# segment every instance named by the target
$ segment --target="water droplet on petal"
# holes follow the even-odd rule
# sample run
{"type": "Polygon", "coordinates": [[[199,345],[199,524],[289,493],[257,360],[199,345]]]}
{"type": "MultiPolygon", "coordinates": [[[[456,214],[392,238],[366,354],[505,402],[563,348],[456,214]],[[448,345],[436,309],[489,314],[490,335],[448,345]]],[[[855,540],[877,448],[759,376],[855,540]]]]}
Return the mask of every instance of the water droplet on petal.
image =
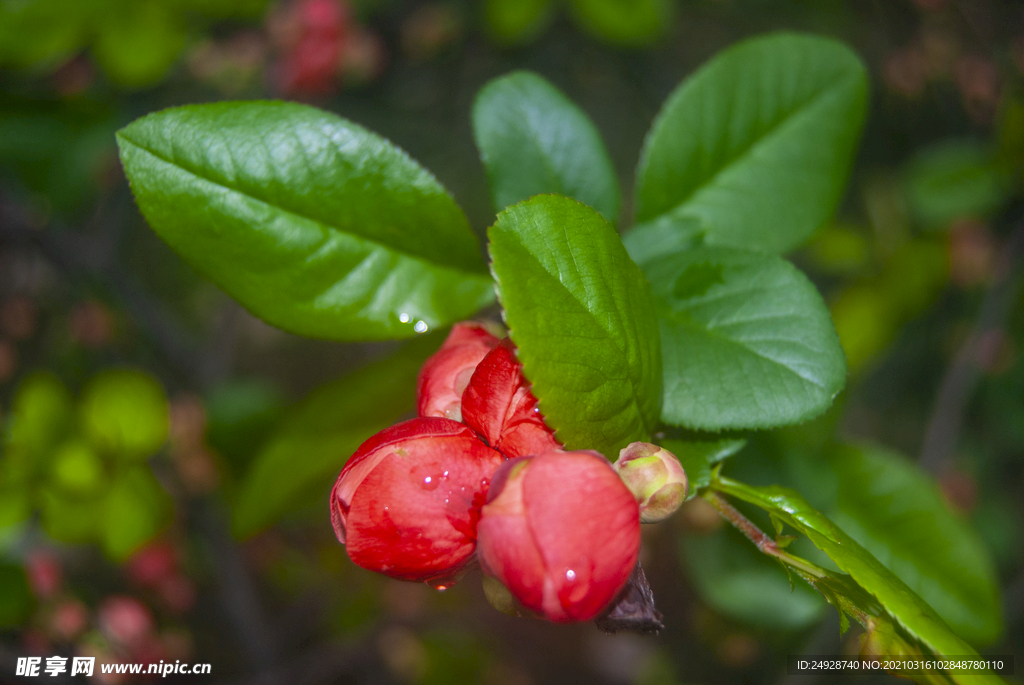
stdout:
{"type": "Polygon", "coordinates": [[[446,470],[442,473],[442,478],[446,479],[448,476],[450,471],[446,470]]]}
{"type": "Polygon", "coordinates": [[[574,582],[576,579],[576,573],[573,569],[568,569],[565,574],[566,580],[569,582],[574,582]]]}

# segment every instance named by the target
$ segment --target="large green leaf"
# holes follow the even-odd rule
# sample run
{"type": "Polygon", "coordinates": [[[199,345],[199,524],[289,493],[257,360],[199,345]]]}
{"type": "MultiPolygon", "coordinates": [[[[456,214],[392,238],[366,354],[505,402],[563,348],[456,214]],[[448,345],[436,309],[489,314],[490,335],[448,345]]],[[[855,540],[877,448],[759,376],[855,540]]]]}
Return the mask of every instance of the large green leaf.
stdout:
{"type": "Polygon", "coordinates": [[[661,384],[660,340],[648,283],[626,252],[613,227],[595,211],[569,198],[544,194],[504,210],[489,231],[492,265],[506,322],[543,413],[561,441],[571,449],[595,449],[614,459],[620,448],[633,441],[648,439],[660,416],[661,384]]]}
{"type": "Polygon", "coordinates": [[[662,420],[668,424],[708,430],[727,428],[760,428],[801,422],[825,410],[845,383],[845,360],[826,306],[811,282],[785,259],[772,255],[726,248],[703,247],[663,255],[642,265],[651,284],[661,330],[664,374],[662,420]]]}
{"type": "Polygon", "coordinates": [[[934,608],[958,635],[970,642],[980,644],[990,643],[998,637],[1001,627],[998,581],[989,555],[978,535],[966,522],[951,512],[933,481],[899,454],[874,446],[851,447],[842,449],[830,459],[840,483],[832,519],[934,608]]]}
{"type": "Polygon", "coordinates": [[[433,335],[409,343],[396,354],[318,388],[289,412],[255,457],[237,495],[232,512],[234,532],[240,536],[249,536],[272,524],[291,509],[297,496],[316,491],[319,485],[325,493],[353,452],[369,437],[397,421],[405,413],[414,410],[417,373],[423,362],[441,344],[433,335]]]}
{"type": "MultiPolygon", "coordinates": [[[[774,517],[805,535],[862,588],[875,598],[903,629],[937,655],[956,656],[968,656],[977,654],[972,647],[954,633],[936,612],[909,587],[869,552],[822,514],[813,508],[797,492],[779,486],[755,487],[720,477],[712,483],[715,489],[764,509],[774,517]]],[[[957,684],[968,685],[1002,682],[997,676],[985,674],[957,674],[952,676],[957,684]]]]}
{"type": "Polygon", "coordinates": [[[489,177],[493,201],[497,211],[541,193],[553,193],[572,197],[596,209],[610,222],[617,221],[621,203],[620,193],[614,168],[597,130],[588,117],[554,86],[536,74],[523,71],[503,76],[488,83],[477,96],[473,110],[474,136],[489,177]]]}
{"type": "Polygon", "coordinates": [[[781,253],[801,243],[827,220],[841,197],[864,118],[867,88],[865,71],[857,56],[842,44],[826,38],[785,33],[747,40],[721,53],[681,85],[668,99],[647,137],[638,166],[636,196],[638,223],[664,216],[687,225],[697,221],[710,243],[781,253]]]}
{"type": "Polygon", "coordinates": [[[141,118],[117,133],[121,159],[140,208],[154,230],[189,263],[266,322],[300,334],[343,340],[407,337],[469,316],[493,299],[492,284],[479,257],[478,245],[461,210],[433,176],[387,141],[346,120],[314,108],[283,102],[231,102],[173,108],[141,118]]]}

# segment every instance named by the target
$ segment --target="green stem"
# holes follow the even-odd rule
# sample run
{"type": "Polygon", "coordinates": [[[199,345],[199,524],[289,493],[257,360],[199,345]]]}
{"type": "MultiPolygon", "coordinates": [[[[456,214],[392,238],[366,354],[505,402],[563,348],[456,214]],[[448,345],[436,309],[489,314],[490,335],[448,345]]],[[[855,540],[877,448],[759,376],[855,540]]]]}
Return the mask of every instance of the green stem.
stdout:
{"type": "Polygon", "coordinates": [[[719,513],[723,517],[744,534],[761,552],[774,557],[805,574],[818,579],[824,579],[827,574],[823,569],[797,556],[790,554],[778,546],[776,542],[762,531],[720,495],[714,492],[708,491],[703,496],[719,513]]]}

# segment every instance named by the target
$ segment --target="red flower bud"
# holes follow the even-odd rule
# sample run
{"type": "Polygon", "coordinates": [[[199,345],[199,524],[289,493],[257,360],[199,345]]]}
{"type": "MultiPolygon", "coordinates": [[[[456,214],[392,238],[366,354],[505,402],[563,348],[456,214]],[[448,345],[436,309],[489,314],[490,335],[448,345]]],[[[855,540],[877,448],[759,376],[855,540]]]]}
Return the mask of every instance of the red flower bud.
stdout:
{"type": "Polygon", "coordinates": [[[596,617],[621,592],[637,562],[640,543],[639,509],[633,496],[602,455],[588,451],[567,452],[555,451],[507,462],[497,471],[478,525],[478,556],[484,571],[500,580],[523,606],[555,622],[587,621],[596,617]]]}
{"type": "Polygon", "coordinates": [[[507,338],[487,354],[475,369],[462,397],[462,414],[464,423],[478,432],[490,445],[510,458],[538,454],[561,448],[553,433],[545,424],[529,385],[522,373],[522,365],[516,356],[511,342],[507,338]]]}
{"type": "Polygon", "coordinates": [[[349,556],[359,566],[404,580],[428,580],[452,576],[473,556],[476,540],[476,526],[491,476],[504,458],[486,445],[467,427],[449,419],[431,417],[413,419],[381,431],[362,444],[345,466],[333,488],[330,502],[332,521],[339,540],[346,545],[349,556]]]}
{"type": "Polygon", "coordinates": [[[457,421],[462,421],[461,407],[463,391],[467,386],[477,365],[500,340],[491,334],[483,324],[469,322],[456,324],[440,349],[425,362],[418,375],[417,390],[417,409],[420,416],[432,416],[448,418],[457,421]]]}

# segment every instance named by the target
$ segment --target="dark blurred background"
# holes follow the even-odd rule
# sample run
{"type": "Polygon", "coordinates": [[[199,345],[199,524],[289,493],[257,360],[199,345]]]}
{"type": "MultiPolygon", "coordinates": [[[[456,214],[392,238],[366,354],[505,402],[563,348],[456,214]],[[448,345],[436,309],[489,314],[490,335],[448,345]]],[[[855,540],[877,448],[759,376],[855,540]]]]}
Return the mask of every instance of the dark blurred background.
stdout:
{"type": "MultiPolygon", "coordinates": [[[[135,661],[211,662],[213,675],[182,678],[185,682],[534,684],[572,682],[659,684],[842,682],[785,675],[785,654],[856,652],[858,628],[841,637],[834,609],[732,537],[700,499],[645,535],[644,564],[668,628],[658,637],[601,634],[593,625],[559,626],[502,616],[487,605],[475,574],[446,592],[386,579],[352,566],[327,523],[326,494],[346,455],[315,454],[330,444],[294,435],[330,424],[294,408],[311,390],[389,353],[392,344],[343,344],[299,338],[261,323],[196,274],[148,229],[133,202],[118,162],[113,132],[140,115],[174,105],[227,99],[288,98],[326,108],[393,140],[434,173],[461,203],[481,238],[494,215],[470,131],[470,104],[485,81],[514,69],[535,70],[561,88],[595,120],[627,190],[645,133],[670,90],[717,51],[744,37],[782,29],[816,32],[844,40],[862,56],[872,78],[870,112],[857,163],[837,219],[792,258],[821,287],[849,358],[849,384],[830,413],[807,426],[756,437],[728,468],[754,483],[787,480],[779,445],[799,444],[809,453],[835,435],[880,443],[900,451],[934,477],[950,508],[969,521],[988,549],[1000,577],[1005,628],[983,651],[1024,657],[1024,310],[1020,284],[1024,237],[1020,171],[1024,160],[1024,3],[1007,0],[491,0],[487,2],[354,0],[5,0],[0,3],[0,419],[5,427],[0,469],[0,682],[12,677],[16,656],[79,653],[135,661]],[[255,460],[271,449],[291,449],[321,463],[296,492],[269,493],[266,512],[239,513],[255,460]]],[[[894,682],[883,674],[860,682],[894,682]]]]}

